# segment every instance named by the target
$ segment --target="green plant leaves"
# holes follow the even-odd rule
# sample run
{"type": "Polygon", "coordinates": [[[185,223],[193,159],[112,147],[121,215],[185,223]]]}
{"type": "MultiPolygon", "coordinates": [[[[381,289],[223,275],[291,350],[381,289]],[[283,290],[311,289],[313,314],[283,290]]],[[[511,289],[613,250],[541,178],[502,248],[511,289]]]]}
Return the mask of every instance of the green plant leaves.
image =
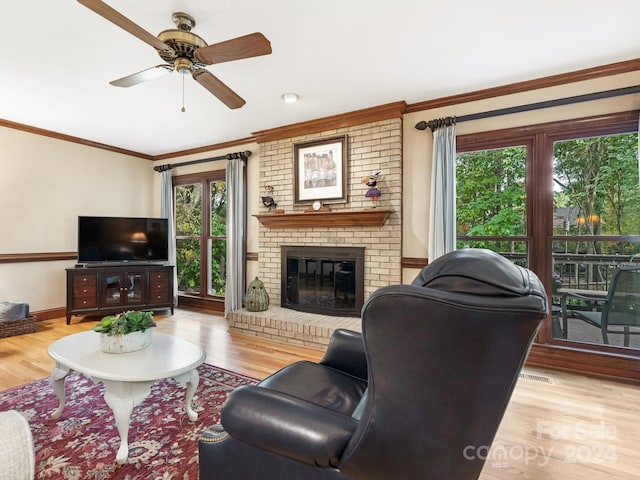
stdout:
{"type": "Polygon", "coordinates": [[[156,325],[153,319],[153,312],[149,311],[131,311],[133,310],[115,315],[111,315],[103,317],[100,323],[93,328],[94,331],[106,334],[110,336],[122,334],[126,334],[138,331],[144,331],[156,325]]]}

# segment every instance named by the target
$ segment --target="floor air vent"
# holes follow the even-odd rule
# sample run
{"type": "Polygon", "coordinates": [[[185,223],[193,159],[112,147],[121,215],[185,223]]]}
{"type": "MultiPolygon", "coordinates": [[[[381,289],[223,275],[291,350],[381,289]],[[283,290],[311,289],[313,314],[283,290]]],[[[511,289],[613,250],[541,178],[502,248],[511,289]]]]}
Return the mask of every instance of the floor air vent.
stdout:
{"type": "Polygon", "coordinates": [[[555,383],[550,377],[522,372],[519,374],[519,378],[547,384],[555,384],[555,383]]]}

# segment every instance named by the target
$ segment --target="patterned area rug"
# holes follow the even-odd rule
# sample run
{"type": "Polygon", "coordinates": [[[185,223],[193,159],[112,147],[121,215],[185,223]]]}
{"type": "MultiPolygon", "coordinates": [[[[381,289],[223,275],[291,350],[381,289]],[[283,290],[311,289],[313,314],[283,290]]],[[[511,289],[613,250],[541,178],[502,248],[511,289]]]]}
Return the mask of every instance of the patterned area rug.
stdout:
{"type": "Polygon", "coordinates": [[[198,420],[194,423],[189,422],[185,409],[185,388],[169,380],[160,381],[153,386],[150,394],[132,413],[129,432],[129,456],[125,465],[118,465],[114,460],[120,442],[113,415],[103,398],[103,384],[95,384],[87,377],[73,373],[66,380],[66,405],[59,420],[50,420],[50,414],[58,407],[58,401],[47,378],[8,390],[0,393],[0,411],[17,410],[29,421],[35,444],[36,466],[36,479],[104,480],[109,479],[140,480],[196,480],[198,476],[198,439],[201,431],[218,422],[220,409],[228,394],[239,385],[255,383],[254,379],[208,365],[198,367],[200,382],[193,401],[194,408],[198,413],[198,420]]]}

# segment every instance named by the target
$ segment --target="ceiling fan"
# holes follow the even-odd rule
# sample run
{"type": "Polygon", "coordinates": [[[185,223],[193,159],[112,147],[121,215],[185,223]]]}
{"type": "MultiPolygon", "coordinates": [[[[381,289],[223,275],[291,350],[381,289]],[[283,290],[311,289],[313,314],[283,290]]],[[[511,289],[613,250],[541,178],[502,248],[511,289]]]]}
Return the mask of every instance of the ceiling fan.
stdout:
{"type": "Polygon", "coordinates": [[[205,68],[208,65],[269,54],[272,52],[270,42],[261,33],[257,32],[218,43],[209,45],[199,36],[190,31],[195,25],[194,17],[180,11],[173,13],[172,18],[177,28],[163,31],[157,37],[148,32],[100,0],[78,0],[78,2],[156,49],[159,55],[166,63],[158,65],[110,82],[114,86],[129,87],[174,71],[184,74],[191,74],[194,79],[231,109],[242,107],[247,102],[205,68]]]}

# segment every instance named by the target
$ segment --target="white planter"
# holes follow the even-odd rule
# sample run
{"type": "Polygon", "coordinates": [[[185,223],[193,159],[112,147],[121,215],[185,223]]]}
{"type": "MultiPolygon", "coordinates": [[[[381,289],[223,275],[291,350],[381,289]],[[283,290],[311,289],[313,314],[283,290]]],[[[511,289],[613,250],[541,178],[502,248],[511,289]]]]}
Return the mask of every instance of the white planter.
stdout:
{"type": "Polygon", "coordinates": [[[109,353],[126,353],[140,350],[149,346],[152,340],[152,329],[149,328],[143,332],[134,332],[124,335],[123,334],[110,336],[103,333],[100,334],[100,348],[102,352],[109,353]]]}

